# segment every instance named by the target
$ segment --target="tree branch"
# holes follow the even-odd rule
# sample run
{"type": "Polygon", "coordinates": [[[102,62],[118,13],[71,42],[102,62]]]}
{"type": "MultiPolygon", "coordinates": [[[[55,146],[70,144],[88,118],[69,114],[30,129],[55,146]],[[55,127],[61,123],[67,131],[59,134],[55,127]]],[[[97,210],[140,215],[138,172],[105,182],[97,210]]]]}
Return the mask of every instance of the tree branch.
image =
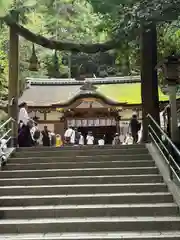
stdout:
{"type": "Polygon", "coordinates": [[[8,15],[3,18],[5,22],[9,27],[13,27],[17,33],[19,35],[23,37],[27,40],[43,47],[51,49],[55,49],[60,51],[64,50],[74,52],[94,53],[99,52],[104,52],[114,48],[119,47],[120,43],[120,41],[116,41],[114,40],[103,43],[89,44],[78,44],[70,42],[59,41],[51,40],[43,36],[36,34],[14,21],[10,15],[8,15]]]}

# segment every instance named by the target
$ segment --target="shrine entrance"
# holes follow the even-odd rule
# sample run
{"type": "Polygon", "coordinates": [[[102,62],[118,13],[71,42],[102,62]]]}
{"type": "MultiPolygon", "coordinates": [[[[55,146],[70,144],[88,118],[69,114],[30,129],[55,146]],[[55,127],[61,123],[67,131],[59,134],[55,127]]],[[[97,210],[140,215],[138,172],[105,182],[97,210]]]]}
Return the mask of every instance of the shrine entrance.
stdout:
{"type": "Polygon", "coordinates": [[[112,144],[112,142],[114,135],[116,132],[116,126],[102,126],[96,127],[92,126],[94,127],[80,127],[79,126],[78,131],[81,132],[85,139],[86,137],[88,132],[92,132],[93,137],[94,135],[95,140],[95,144],[98,144],[98,141],[99,139],[104,137],[105,141],[105,144],[112,144]]]}
{"type": "Polygon", "coordinates": [[[95,119],[67,119],[67,125],[78,129],[79,132],[81,132],[85,139],[88,133],[88,132],[92,132],[93,135],[95,139],[95,144],[97,144],[99,139],[103,137],[105,137],[105,143],[107,144],[111,144],[115,133],[117,132],[117,124],[114,118],[101,118],[95,119]]]}

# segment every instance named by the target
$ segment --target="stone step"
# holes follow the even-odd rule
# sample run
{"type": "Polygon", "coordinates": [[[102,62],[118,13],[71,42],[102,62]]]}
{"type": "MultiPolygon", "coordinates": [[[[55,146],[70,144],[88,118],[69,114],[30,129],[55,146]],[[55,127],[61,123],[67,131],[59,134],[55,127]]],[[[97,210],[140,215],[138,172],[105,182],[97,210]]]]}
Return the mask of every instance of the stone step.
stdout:
{"type": "Polygon", "coordinates": [[[54,169],[34,170],[18,170],[6,171],[2,171],[0,175],[0,179],[9,178],[20,178],[37,177],[41,177],[70,176],[68,177],[77,176],[87,176],[108,175],[133,175],[158,174],[159,172],[158,168],[156,167],[148,167],[118,168],[119,167],[111,168],[104,168],[100,167],[102,168],[82,168],[76,169],[72,168],[66,169],[54,169]]]}
{"type": "Polygon", "coordinates": [[[162,183],[138,183],[134,184],[130,183],[132,184],[85,184],[79,185],[81,184],[65,185],[46,185],[40,186],[42,185],[36,186],[1,186],[0,189],[1,196],[6,196],[27,195],[41,195],[68,194],[78,194],[99,193],[117,193],[115,192],[124,193],[129,193],[133,192],[137,193],[144,192],[164,192],[168,191],[166,184],[162,183]]]}
{"type": "Polygon", "coordinates": [[[108,149],[98,148],[100,149],[95,148],[90,149],[90,151],[83,150],[79,149],[78,150],[74,150],[75,148],[70,149],[72,150],[66,150],[60,151],[62,150],[56,151],[52,151],[54,150],[48,151],[24,151],[16,152],[13,154],[17,157],[24,157],[22,158],[33,156],[40,157],[44,157],[44,156],[48,157],[59,156],[87,156],[100,155],[104,154],[105,155],[120,154],[122,155],[148,154],[148,149],[144,148],[138,148],[120,149],[108,149]]]}
{"type": "Polygon", "coordinates": [[[52,233],[67,232],[71,233],[75,232],[79,233],[80,232],[90,232],[94,233],[98,231],[98,232],[102,232],[109,231],[107,232],[119,231],[131,233],[129,232],[133,231],[138,231],[138,232],[142,231],[146,232],[153,231],[159,231],[159,232],[168,230],[169,231],[180,231],[180,217],[166,217],[105,217],[99,218],[101,217],[91,218],[70,218],[38,219],[19,220],[19,219],[4,220],[4,219],[0,221],[0,234],[21,233],[47,233],[51,232],[52,233]]]}
{"type": "Polygon", "coordinates": [[[10,158],[7,165],[0,174],[0,240],[45,240],[76,239],[91,240],[93,239],[156,240],[164,239],[169,240],[175,240],[180,239],[180,224],[179,209],[167,187],[154,162],[145,145],[134,145],[130,146],[120,146],[116,147],[108,146],[101,147],[95,146],[53,148],[40,148],[18,149],[14,157],[10,158]]]}
{"type": "Polygon", "coordinates": [[[177,216],[179,213],[179,209],[176,204],[172,203],[168,203],[162,204],[163,203],[159,204],[120,204],[112,205],[114,204],[106,205],[59,205],[39,206],[17,207],[0,207],[0,215],[1,219],[29,219],[36,218],[34,219],[41,218],[55,218],[88,217],[102,217],[106,216],[113,217],[121,217],[152,216],[156,217],[159,216],[177,216]]]}
{"type": "Polygon", "coordinates": [[[61,195],[27,195],[19,196],[21,195],[11,196],[0,196],[0,206],[5,206],[9,207],[14,206],[29,206],[56,205],[73,205],[104,204],[125,204],[123,203],[130,204],[145,204],[152,203],[150,204],[165,203],[172,203],[173,199],[172,195],[168,192],[155,192],[150,193],[150,192],[133,193],[126,193],[96,194],[82,194],[76,195],[78,194],[68,195],[67,194],[61,195]]]}
{"type": "Polygon", "coordinates": [[[40,157],[32,156],[23,158],[17,157],[12,157],[7,161],[10,163],[14,164],[18,163],[19,164],[24,162],[27,163],[37,163],[42,162],[40,163],[59,162],[63,161],[68,162],[83,162],[87,161],[85,162],[93,161],[91,162],[98,161],[107,161],[112,160],[110,161],[120,160],[124,161],[143,160],[141,161],[148,160],[152,160],[152,158],[150,154],[142,154],[130,155],[114,154],[110,156],[105,154],[100,154],[102,155],[82,156],[72,156],[74,155],[68,156],[59,156],[49,157],[43,156],[45,157],[40,157]]]}
{"type": "Polygon", "coordinates": [[[0,179],[0,186],[15,186],[22,185],[20,186],[32,185],[30,186],[39,185],[49,185],[70,184],[85,184],[92,183],[90,184],[95,184],[122,183],[152,183],[163,182],[163,177],[157,174],[153,174],[151,175],[114,175],[88,176],[84,176],[64,177],[55,177],[27,178],[18,178],[0,179]]]}
{"type": "Polygon", "coordinates": [[[142,148],[146,148],[145,144],[141,144],[125,145],[111,145],[107,144],[103,146],[94,145],[90,146],[86,145],[82,146],[66,146],[66,145],[60,148],[56,147],[47,147],[41,146],[31,147],[25,148],[27,147],[21,148],[17,148],[17,151],[47,151],[51,150],[56,151],[72,150],[72,147],[75,150],[79,150],[79,149],[87,151],[91,151],[93,149],[121,149],[142,148]]]}
{"type": "Polygon", "coordinates": [[[105,231],[107,232],[86,233],[85,232],[79,233],[63,233],[65,232],[58,233],[51,233],[43,234],[45,233],[39,234],[8,234],[0,236],[0,240],[121,240],[172,240],[179,240],[180,238],[180,231],[173,232],[167,231],[157,232],[132,232],[134,231],[126,232],[120,232],[116,231],[115,233],[105,231]]]}
{"type": "Polygon", "coordinates": [[[117,168],[136,167],[151,167],[155,166],[155,163],[156,162],[147,160],[141,161],[135,160],[137,161],[103,161],[89,162],[91,161],[85,162],[75,162],[77,163],[71,162],[56,162],[42,163],[40,162],[27,164],[24,160],[24,165],[23,163],[19,164],[12,164],[10,163],[3,167],[3,169],[8,170],[31,170],[52,169],[56,169],[83,168],[102,168],[100,167],[107,168],[111,168],[119,167],[117,168]]]}

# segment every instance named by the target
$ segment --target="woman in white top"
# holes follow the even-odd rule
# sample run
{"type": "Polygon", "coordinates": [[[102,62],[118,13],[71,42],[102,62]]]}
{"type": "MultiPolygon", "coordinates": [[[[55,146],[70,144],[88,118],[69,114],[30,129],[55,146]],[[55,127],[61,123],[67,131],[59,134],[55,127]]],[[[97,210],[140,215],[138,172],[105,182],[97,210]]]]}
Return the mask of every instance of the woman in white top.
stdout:
{"type": "Polygon", "coordinates": [[[2,167],[5,163],[7,159],[7,143],[6,139],[1,139],[0,144],[0,155],[1,165],[2,167]]]}
{"type": "Polygon", "coordinates": [[[94,143],[94,138],[92,134],[92,132],[89,132],[86,138],[87,144],[88,145],[93,145],[94,143]]]}
{"type": "Polygon", "coordinates": [[[84,138],[81,132],[79,132],[80,137],[79,140],[79,145],[83,146],[84,144],[84,138]]]}
{"type": "Polygon", "coordinates": [[[30,127],[29,122],[30,124],[30,119],[28,115],[27,108],[27,104],[24,102],[19,105],[20,110],[19,111],[18,122],[19,126],[18,133],[18,141],[19,147],[32,147],[33,145],[33,143],[30,131],[30,127]]]}
{"type": "Polygon", "coordinates": [[[102,138],[98,140],[98,145],[100,146],[104,146],[105,144],[105,142],[103,138],[102,138]]]}
{"type": "Polygon", "coordinates": [[[74,144],[75,142],[75,132],[72,127],[69,126],[67,130],[66,130],[64,135],[65,143],[68,144],[74,144]]]}
{"type": "Polygon", "coordinates": [[[143,127],[141,123],[141,128],[139,132],[138,133],[138,142],[136,143],[141,143],[142,139],[143,131],[143,127]]]}

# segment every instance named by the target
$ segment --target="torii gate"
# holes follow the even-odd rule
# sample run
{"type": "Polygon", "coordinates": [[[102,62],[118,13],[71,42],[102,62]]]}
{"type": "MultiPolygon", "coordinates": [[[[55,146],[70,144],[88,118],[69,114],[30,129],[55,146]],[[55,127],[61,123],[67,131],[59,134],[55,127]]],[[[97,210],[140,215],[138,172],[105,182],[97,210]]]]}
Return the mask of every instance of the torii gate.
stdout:
{"type": "MultiPolygon", "coordinates": [[[[146,117],[149,112],[155,120],[159,123],[159,107],[158,84],[157,72],[156,68],[157,62],[157,40],[156,25],[152,23],[146,26],[142,26],[141,31],[141,90],[142,102],[143,124],[143,140],[147,142],[148,136],[148,125],[146,117]]],[[[10,117],[14,118],[17,122],[18,114],[18,107],[19,85],[18,77],[19,65],[19,39],[17,29],[15,31],[14,24],[10,25],[9,36],[10,40],[9,41],[10,45],[9,46],[9,92],[8,99],[9,107],[8,112],[10,117]],[[13,103],[11,106],[12,99],[14,99],[13,103]]],[[[14,136],[17,136],[17,123],[13,133],[14,136]]],[[[99,51],[104,51],[107,49],[99,49],[99,51]]],[[[16,14],[16,19],[18,22],[18,17],[16,14]]],[[[54,48],[51,45],[50,48],[54,48]]]]}

